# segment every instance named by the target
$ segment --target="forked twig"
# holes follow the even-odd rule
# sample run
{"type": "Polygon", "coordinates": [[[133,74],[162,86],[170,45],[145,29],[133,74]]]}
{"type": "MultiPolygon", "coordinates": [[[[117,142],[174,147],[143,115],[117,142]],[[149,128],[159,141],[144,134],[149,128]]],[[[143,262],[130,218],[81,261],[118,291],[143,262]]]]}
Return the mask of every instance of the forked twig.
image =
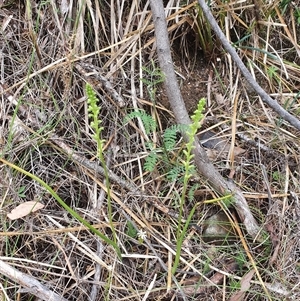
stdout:
{"type": "Polygon", "coordinates": [[[231,46],[226,37],[218,25],[209,8],[205,2],[205,0],[198,0],[199,4],[201,7],[205,16],[221,42],[232,58],[250,85],[254,90],[268,106],[272,108],[278,115],[288,122],[293,126],[299,130],[300,130],[300,120],[288,112],[275,100],[270,97],[266,92],[255,80],[244,64],[239,56],[233,47],[231,46]]]}
{"type": "Polygon", "coordinates": [[[84,76],[87,81],[91,75],[96,78],[99,82],[99,83],[96,88],[102,88],[101,85],[113,99],[120,108],[122,108],[125,106],[125,102],[123,98],[113,87],[110,81],[108,80],[103,76],[101,74],[100,70],[97,70],[97,67],[87,63],[79,63],[75,64],[76,69],[84,76]],[[88,73],[88,72],[92,72],[93,73],[88,73]]]}
{"type": "Polygon", "coordinates": [[[49,301],[66,301],[68,300],[64,298],[55,293],[42,284],[37,280],[31,276],[20,271],[12,267],[8,264],[1,260],[0,261],[0,273],[4,275],[9,279],[14,281],[22,286],[26,288],[27,291],[42,300],[49,301]]]}
{"type": "MultiPolygon", "coordinates": [[[[156,0],[150,0],[151,7],[155,28],[155,32],[157,47],[158,58],[161,70],[165,73],[165,85],[169,101],[177,122],[179,124],[190,124],[191,122],[188,114],[179,88],[174,70],[171,54],[166,21],[164,11],[163,2],[156,0]]],[[[209,160],[204,149],[201,146],[197,137],[195,137],[195,143],[194,154],[195,164],[198,170],[211,184],[220,194],[224,195],[231,193],[235,200],[235,205],[240,217],[244,224],[247,231],[252,237],[256,237],[259,232],[259,227],[251,212],[247,203],[241,191],[232,183],[225,180],[209,160]]]]}

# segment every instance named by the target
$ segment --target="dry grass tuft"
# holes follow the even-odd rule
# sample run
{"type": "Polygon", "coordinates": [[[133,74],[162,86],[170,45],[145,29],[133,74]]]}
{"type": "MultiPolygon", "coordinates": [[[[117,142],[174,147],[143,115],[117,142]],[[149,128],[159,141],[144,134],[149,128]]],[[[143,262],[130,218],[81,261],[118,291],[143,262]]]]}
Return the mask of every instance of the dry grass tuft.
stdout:
{"type": "MultiPolygon", "coordinates": [[[[145,70],[156,63],[154,30],[148,1],[50,1],[39,2],[23,1],[0,1],[1,36],[0,41],[1,88],[0,119],[0,148],[2,157],[45,181],[65,202],[104,234],[111,237],[107,208],[106,185],[96,154],[97,149],[89,123],[85,90],[86,82],[93,86],[100,100],[106,163],[111,173],[112,217],[123,259],[119,259],[112,248],[82,226],[58,204],[50,194],[32,179],[1,164],[0,194],[1,198],[0,227],[1,260],[36,279],[67,300],[257,300],[295,300],[300,298],[299,233],[300,204],[299,133],[276,116],[249,88],[209,28],[195,1],[164,1],[176,69],[187,108],[191,113],[202,96],[208,99],[207,116],[200,136],[211,158],[224,176],[233,180],[241,187],[262,229],[266,241],[256,242],[236,231],[239,220],[234,209],[202,202],[218,197],[204,179],[197,177],[191,182],[199,184],[184,209],[186,217],[196,203],[200,202],[187,233],[178,274],[170,275],[176,247],[176,235],[178,200],[182,187],[180,176],[173,182],[167,179],[168,168],[162,157],[153,173],[145,172],[143,165],[149,152],[149,141],[160,150],[164,129],[174,123],[162,85],[158,84],[154,102],[141,78],[152,79],[145,70]],[[208,217],[220,211],[226,212],[233,236],[214,243],[205,240],[203,235],[208,217]],[[45,208],[15,221],[9,220],[6,215],[19,204],[34,200],[44,203],[45,208]],[[159,127],[149,134],[140,118],[124,123],[124,117],[136,109],[142,109],[155,118],[159,127]],[[245,280],[244,275],[256,268],[261,280],[255,275],[245,280]],[[249,289],[241,292],[241,284],[249,285],[249,289]],[[139,238],[138,231],[146,232],[144,239],[139,238]],[[242,293],[242,299],[237,299],[237,293],[242,293]],[[247,255],[245,244],[250,248],[247,255]]],[[[220,25],[260,84],[290,112],[299,116],[300,58],[299,40],[300,36],[299,1],[281,1],[278,5],[254,1],[223,2],[216,1],[210,6],[220,25]]],[[[18,283],[1,275],[0,297],[4,300],[30,300],[33,296],[18,283]]],[[[183,147],[179,139],[176,147],[169,155],[169,164],[179,165],[183,147]]]]}

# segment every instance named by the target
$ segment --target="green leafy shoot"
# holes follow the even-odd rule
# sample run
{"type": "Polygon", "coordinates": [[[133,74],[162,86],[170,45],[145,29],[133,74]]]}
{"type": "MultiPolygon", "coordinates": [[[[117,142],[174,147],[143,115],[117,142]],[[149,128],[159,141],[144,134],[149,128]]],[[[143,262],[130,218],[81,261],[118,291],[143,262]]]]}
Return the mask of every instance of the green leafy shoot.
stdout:
{"type": "Polygon", "coordinates": [[[25,186],[21,186],[18,190],[18,196],[21,198],[25,198],[26,196],[25,191],[26,187],[25,186]]]}
{"type": "Polygon", "coordinates": [[[158,84],[164,82],[165,78],[165,77],[161,70],[155,66],[155,64],[153,60],[151,62],[151,67],[147,68],[148,67],[142,67],[142,70],[146,73],[147,77],[144,77],[140,79],[146,86],[148,92],[151,100],[153,102],[155,102],[155,98],[158,84]]]}
{"type": "Polygon", "coordinates": [[[296,7],[295,6],[295,10],[294,14],[297,21],[297,24],[300,25],[300,8],[296,7]]]}
{"type": "Polygon", "coordinates": [[[117,244],[117,238],[113,223],[112,216],[111,194],[110,193],[110,182],[108,169],[106,164],[103,151],[105,142],[105,140],[101,139],[101,133],[104,129],[101,125],[101,120],[99,119],[100,107],[98,104],[98,100],[94,91],[90,85],[86,83],[86,92],[88,99],[87,98],[89,116],[92,120],[90,124],[91,127],[94,131],[93,137],[97,145],[97,156],[101,163],[104,170],[105,177],[107,190],[107,205],[108,215],[110,226],[112,233],[114,241],[113,245],[119,255],[120,252],[118,248],[116,248],[117,244]]]}
{"type": "Polygon", "coordinates": [[[193,186],[189,188],[188,197],[189,202],[192,202],[194,198],[195,192],[199,187],[199,184],[197,183],[193,185],[191,185],[193,186]]]}
{"type": "Polygon", "coordinates": [[[183,175],[184,171],[184,167],[181,165],[176,165],[169,169],[169,170],[166,175],[166,177],[169,182],[173,182],[177,180],[178,178],[181,179],[181,175],[183,175]]]}
{"type": "Polygon", "coordinates": [[[144,110],[136,110],[125,116],[124,121],[126,123],[131,120],[135,118],[140,118],[142,122],[145,129],[147,135],[152,133],[156,131],[157,125],[157,124],[153,117],[145,112],[144,110]]]}
{"type": "Polygon", "coordinates": [[[126,228],[126,233],[129,237],[134,238],[138,237],[137,236],[137,234],[138,232],[130,221],[127,221],[126,228]]]}
{"type": "Polygon", "coordinates": [[[185,172],[183,178],[183,187],[180,199],[179,214],[177,228],[177,237],[176,254],[174,262],[172,269],[172,273],[175,274],[179,263],[182,245],[188,226],[192,217],[192,213],[195,207],[193,209],[189,216],[189,217],[182,229],[183,209],[185,201],[187,194],[188,184],[191,177],[194,171],[194,167],[192,163],[193,156],[192,152],[194,148],[195,136],[197,132],[201,126],[201,122],[204,117],[203,113],[205,104],[205,99],[201,99],[198,104],[197,108],[194,113],[191,117],[192,123],[188,127],[186,133],[187,138],[186,149],[183,151],[185,158],[183,161],[185,172]]]}
{"type": "Polygon", "coordinates": [[[152,172],[153,172],[157,164],[158,158],[158,156],[155,150],[152,150],[146,158],[145,157],[145,162],[143,167],[145,171],[152,172]]]}
{"type": "Polygon", "coordinates": [[[172,126],[166,129],[163,136],[163,145],[166,151],[172,151],[174,148],[177,142],[177,134],[180,132],[185,132],[188,128],[188,126],[184,125],[172,125],[172,126]]]}

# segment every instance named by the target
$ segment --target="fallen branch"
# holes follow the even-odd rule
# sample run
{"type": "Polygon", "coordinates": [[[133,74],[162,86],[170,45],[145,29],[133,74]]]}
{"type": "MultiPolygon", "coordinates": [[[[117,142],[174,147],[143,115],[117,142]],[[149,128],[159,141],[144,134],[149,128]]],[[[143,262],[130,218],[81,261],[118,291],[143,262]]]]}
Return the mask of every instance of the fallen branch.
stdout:
{"type": "Polygon", "coordinates": [[[8,264],[1,260],[0,261],[0,273],[4,275],[10,279],[10,280],[15,282],[26,288],[26,292],[27,292],[33,295],[42,300],[49,301],[67,301],[66,299],[62,297],[50,290],[33,277],[18,270],[12,267],[8,264]]]}
{"type": "Polygon", "coordinates": [[[235,50],[230,44],[222,31],[218,25],[210,10],[204,0],[198,0],[199,4],[201,7],[205,16],[219,39],[234,61],[250,85],[254,90],[268,106],[272,108],[278,115],[288,122],[293,126],[299,130],[300,130],[300,120],[288,112],[281,106],[279,105],[277,101],[271,98],[261,87],[255,80],[244,64],[235,50]]]}
{"type": "MultiPolygon", "coordinates": [[[[177,81],[173,66],[168,35],[166,19],[162,0],[150,0],[150,2],[154,23],[158,58],[161,69],[165,75],[165,86],[168,98],[178,124],[190,124],[191,122],[184,103],[177,81]]],[[[232,183],[225,180],[209,160],[197,137],[195,137],[195,146],[194,150],[195,160],[195,164],[199,173],[205,177],[216,191],[223,195],[230,193],[235,197],[235,205],[239,215],[244,224],[247,231],[252,237],[256,237],[259,232],[259,227],[251,212],[247,203],[241,191],[232,183]]]]}

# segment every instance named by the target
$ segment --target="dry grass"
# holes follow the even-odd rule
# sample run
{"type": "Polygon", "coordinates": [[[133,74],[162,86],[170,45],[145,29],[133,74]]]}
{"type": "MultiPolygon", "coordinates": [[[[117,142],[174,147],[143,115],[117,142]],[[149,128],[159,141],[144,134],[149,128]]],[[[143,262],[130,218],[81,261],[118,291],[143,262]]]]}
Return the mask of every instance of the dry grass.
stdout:
{"type": "MultiPolygon", "coordinates": [[[[299,133],[280,119],[254,95],[208,29],[201,34],[214,42],[202,52],[198,26],[204,23],[195,2],[165,1],[166,11],[178,78],[182,84],[182,93],[190,112],[202,96],[208,99],[207,117],[203,131],[213,130],[217,136],[232,144],[225,155],[218,150],[209,150],[212,159],[225,177],[229,177],[242,188],[255,216],[265,232],[266,242],[257,243],[236,230],[233,241],[224,239],[221,246],[203,242],[202,229],[207,217],[222,209],[217,203],[207,204],[201,201],[215,198],[216,194],[201,177],[193,180],[199,184],[193,199],[184,206],[186,216],[196,202],[202,202],[192,220],[198,226],[189,228],[178,273],[172,277],[171,270],[175,246],[177,200],[182,188],[182,181],[169,182],[165,175],[167,169],[159,168],[150,174],[143,170],[143,162],[148,153],[147,142],[152,140],[160,147],[163,129],[174,123],[162,87],[158,86],[156,105],[151,101],[146,88],[139,78],[148,77],[142,67],[151,67],[151,59],[156,60],[153,28],[148,1],[89,1],[71,6],[64,1],[49,0],[39,4],[28,1],[0,2],[1,37],[0,42],[1,86],[0,121],[0,145],[2,157],[39,177],[51,186],[67,204],[102,232],[110,236],[104,178],[97,171],[96,147],[89,124],[84,86],[87,81],[97,90],[101,105],[100,119],[104,128],[103,137],[107,143],[105,153],[107,164],[114,177],[111,185],[114,224],[123,258],[121,262],[110,245],[105,244],[71,217],[38,183],[2,164],[0,168],[0,194],[1,198],[0,231],[1,259],[35,278],[68,300],[236,300],[296,300],[300,298],[299,230],[300,204],[299,133]],[[135,108],[142,108],[157,119],[158,130],[149,136],[140,120],[124,123],[124,117],[135,108]],[[45,205],[45,209],[14,221],[9,220],[5,215],[22,202],[35,199],[45,205]],[[129,233],[129,221],[139,230],[147,231],[147,239],[140,243],[135,232],[129,233]],[[241,283],[252,283],[241,299],[235,299],[241,283]],[[255,267],[262,281],[254,275],[249,281],[240,279],[255,267]],[[103,85],[103,77],[112,84],[114,92],[103,85]]],[[[265,4],[248,1],[224,3],[217,0],[211,7],[224,31],[239,48],[239,53],[261,85],[294,115],[299,114],[300,60],[299,50],[300,28],[294,11],[300,3],[287,5],[265,4]]],[[[32,296],[13,281],[1,275],[1,296],[3,300],[32,300],[32,296]]],[[[173,162],[181,155],[181,142],[170,156],[173,162]]],[[[231,208],[233,227],[238,228],[238,219],[231,208]]]]}

